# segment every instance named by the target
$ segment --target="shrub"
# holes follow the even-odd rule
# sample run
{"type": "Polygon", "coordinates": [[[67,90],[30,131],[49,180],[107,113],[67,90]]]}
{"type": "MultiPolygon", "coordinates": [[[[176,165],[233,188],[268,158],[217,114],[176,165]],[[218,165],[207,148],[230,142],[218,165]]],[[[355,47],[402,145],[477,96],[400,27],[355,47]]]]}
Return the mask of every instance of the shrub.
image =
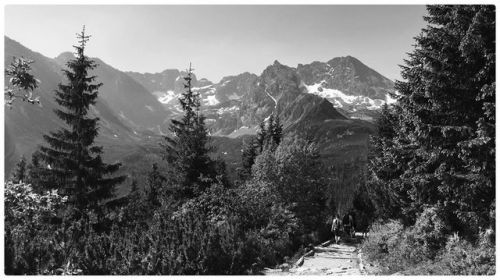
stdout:
{"type": "Polygon", "coordinates": [[[435,207],[428,207],[418,217],[414,226],[407,232],[406,236],[412,239],[412,245],[417,246],[423,251],[424,257],[433,260],[440,249],[445,245],[448,226],[442,217],[442,214],[439,208],[435,207]]]}
{"type": "Polygon", "coordinates": [[[401,239],[402,239],[404,230],[403,225],[399,222],[394,220],[390,220],[386,222],[378,221],[373,224],[368,237],[363,243],[361,249],[368,260],[379,264],[390,271],[397,269],[402,266],[400,255],[398,254],[401,239]]]}
{"type": "Polygon", "coordinates": [[[455,235],[449,238],[446,244],[444,252],[439,261],[451,274],[468,275],[495,275],[495,243],[490,241],[487,232],[482,232],[478,240],[474,243],[464,240],[457,235],[455,235]]]}
{"type": "Polygon", "coordinates": [[[56,238],[56,226],[50,222],[57,216],[57,211],[62,204],[66,201],[66,197],[62,197],[55,191],[50,191],[44,194],[38,194],[34,192],[31,186],[22,183],[14,184],[8,181],[5,185],[5,274],[44,274],[54,270],[62,264],[64,259],[61,245],[56,238]]]}
{"type": "Polygon", "coordinates": [[[424,210],[422,214],[418,216],[417,220],[414,226],[405,228],[401,223],[393,220],[383,224],[379,222],[373,225],[369,235],[369,239],[363,243],[363,250],[368,259],[376,262],[382,265],[388,273],[404,270],[432,260],[434,259],[446,242],[446,226],[444,221],[440,218],[438,208],[432,207],[424,210]]]}
{"type": "Polygon", "coordinates": [[[481,233],[475,242],[468,241],[457,234],[451,235],[447,234],[447,226],[445,222],[440,216],[440,211],[437,207],[428,208],[418,217],[415,226],[404,228],[401,223],[394,221],[389,221],[385,223],[378,222],[374,224],[368,238],[362,243],[362,249],[366,258],[382,267],[383,273],[392,273],[397,272],[408,275],[490,275],[495,274],[495,247],[494,234],[492,230],[488,230],[481,233]]]}

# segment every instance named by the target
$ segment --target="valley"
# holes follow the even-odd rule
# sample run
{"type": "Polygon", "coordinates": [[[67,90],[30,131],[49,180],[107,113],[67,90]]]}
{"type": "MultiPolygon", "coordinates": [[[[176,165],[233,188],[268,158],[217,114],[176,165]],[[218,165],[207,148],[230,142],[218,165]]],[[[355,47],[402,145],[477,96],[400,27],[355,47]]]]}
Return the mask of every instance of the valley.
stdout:
{"type": "MultiPolygon", "coordinates": [[[[322,157],[327,161],[339,163],[366,160],[368,137],[374,131],[373,118],[377,116],[382,104],[390,100],[394,91],[392,82],[351,56],[333,59],[325,63],[315,62],[294,68],[282,64],[277,61],[267,67],[260,75],[245,73],[222,78],[220,82],[214,83],[206,79],[193,76],[193,90],[200,95],[202,112],[206,117],[206,122],[212,136],[215,148],[214,157],[221,157],[227,163],[231,179],[236,177],[236,170],[241,166],[241,152],[243,140],[257,133],[259,124],[273,114],[279,114],[286,135],[305,137],[320,143],[322,157]]],[[[97,104],[91,108],[92,114],[100,118],[100,133],[96,142],[103,146],[105,160],[123,163],[120,173],[129,175],[141,181],[145,170],[149,170],[152,164],[162,162],[160,143],[163,135],[169,135],[170,119],[179,117],[182,112],[178,100],[184,89],[184,71],[169,69],[159,73],[122,72],[96,58],[98,65],[94,73],[103,84],[97,104]]],[[[44,142],[42,136],[62,124],[52,112],[55,108],[54,93],[58,83],[64,81],[62,69],[73,54],[66,52],[52,59],[35,52],[5,36],[5,65],[9,63],[12,56],[28,57],[34,60],[33,72],[42,82],[39,91],[41,106],[20,103],[6,111],[5,174],[9,174],[22,155],[28,158],[44,142]]],[[[127,180],[118,190],[118,196],[125,195],[130,188],[131,180],[127,180]]]]}

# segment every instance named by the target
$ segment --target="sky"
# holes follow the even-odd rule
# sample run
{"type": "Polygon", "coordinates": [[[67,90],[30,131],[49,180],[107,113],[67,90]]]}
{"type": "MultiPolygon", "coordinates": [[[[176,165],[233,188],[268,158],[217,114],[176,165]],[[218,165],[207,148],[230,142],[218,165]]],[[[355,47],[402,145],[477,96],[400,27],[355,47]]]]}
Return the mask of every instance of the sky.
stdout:
{"type": "Polygon", "coordinates": [[[424,6],[412,5],[389,6],[383,5],[370,6],[310,5],[236,5],[232,6],[214,5],[131,5],[127,6],[73,5],[6,5],[5,10],[5,35],[33,50],[49,57],[55,57],[65,51],[71,51],[76,41],[75,35],[85,24],[87,33],[92,35],[86,51],[88,56],[97,57],[118,70],[154,73],[173,68],[184,70],[192,63],[197,77],[218,82],[222,77],[247,72],[259,74],[275,60],[292,67],[317,61],[325,62],[335,57],[351,55],[390,79],[401,79],[399,65],[412,49],[414,38],[425,25],[423,17],[426,13],[424,6]]]}

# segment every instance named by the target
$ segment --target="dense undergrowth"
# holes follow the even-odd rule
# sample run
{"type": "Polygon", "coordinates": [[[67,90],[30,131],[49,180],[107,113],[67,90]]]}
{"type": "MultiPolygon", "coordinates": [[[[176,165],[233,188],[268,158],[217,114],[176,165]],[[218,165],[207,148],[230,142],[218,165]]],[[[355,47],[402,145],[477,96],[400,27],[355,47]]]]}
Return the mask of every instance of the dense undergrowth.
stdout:
{"type": "Polygon", "coordinates": [[[476,238],[471,239],[452,232],[447,231],[446,222],[438,218],[435,208],[429,208],[421,214],[414,226],[404,227],[400,222],[393,220],[382,222],[377,222],[373,225],[368,238],[362,243],[362,250],[367,262],[376,264],[382,270],[381,274],[391,274],[396,273],[408,275],[495,275],[495,236],[492,230],[480,230],[476,238]]]}

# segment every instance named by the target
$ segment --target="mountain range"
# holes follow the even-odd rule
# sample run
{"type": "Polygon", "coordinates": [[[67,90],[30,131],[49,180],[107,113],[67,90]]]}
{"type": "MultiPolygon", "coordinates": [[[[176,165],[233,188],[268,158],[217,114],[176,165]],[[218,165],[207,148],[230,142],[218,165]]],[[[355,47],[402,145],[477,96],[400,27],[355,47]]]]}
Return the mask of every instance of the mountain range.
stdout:
{"type": "MultiPolygon", "coordinates": [[[[258,124],[274,112],[279,114],[286,128],[293,128],[296,124],[322,115],[322,119],[360,119],[371,120],[386,101],[392,102],[390,93],[394,92],[394,83],[353,57],[336,57],[328,62],[314,62],[306,65],[300,64],[295,68],[284,65],[276,61],[265,69],[260,76],[246,72],[239,75],[224,77],[217,84],[205,79],[193,79],[194,90],[199,93],[202,99],[202,110],[214,135],[233,137],[248,133],[255,133],[258,124]]],[[[128,72],[126,73],[150,91],[171,115],[168,117],[175,117],[182,113],[177,100],[184,89],[182,77],[186,74],[176,69],[168,69],[160,73],[146,73],[128,72]]]]}
{"type": "MultiPolygon", "coordinates": [[[[366,155],[367,136],[374,131],[372,122],[385,102],[392,102],[391,95],[394,91],[394,83],[352,56],[334,58],[326,62],[318,62],[290,67],[275,61],[259,75],[248,72],[222,78],[217,84],[206,79],[193,77],[193,90],[200,95],[202,102],[201,108],[218,150],[217,154],[229,161],[229,165],[238,165],[242,139],[256,133],[259,124],[273,114],[279,115],[287,134],[306,134],[320,143],[323,155],[346,159],[366,155]]],[[[140,164],[147,165],[161,158],[158,145],[162,136],[169,133],[168,127],[170,120],[183,114],[178,99],[184,88],[184,77],[186,72],[175,69],[168,69],[160,73],[123,72],[107,64],[99,58],[93,58],[99,66],[91,73],[97,76],[96,82],[102,82],[97,103],[90,112],[100,118],[100,134],[96,141],[105,147],[105,160],[124,162],[124,172],[133,170],[140,164]]],[[[42,82],[36,92],[40,97],[41,107],[16,101],[12,109],[5,109],[5,174],[8,175],[21,155],[28,157],[43,141],[43,135],[63,125],[53,112],[57,105],[54,99],[54,92],[58,84],[65,81],[62,70],[74,54],[66,52],[54,58],[49,58],[32,50],[5,36],[5,68],[15,56],[22,56],[36,61],[32,64],[33,74],[42,82]]]]}

